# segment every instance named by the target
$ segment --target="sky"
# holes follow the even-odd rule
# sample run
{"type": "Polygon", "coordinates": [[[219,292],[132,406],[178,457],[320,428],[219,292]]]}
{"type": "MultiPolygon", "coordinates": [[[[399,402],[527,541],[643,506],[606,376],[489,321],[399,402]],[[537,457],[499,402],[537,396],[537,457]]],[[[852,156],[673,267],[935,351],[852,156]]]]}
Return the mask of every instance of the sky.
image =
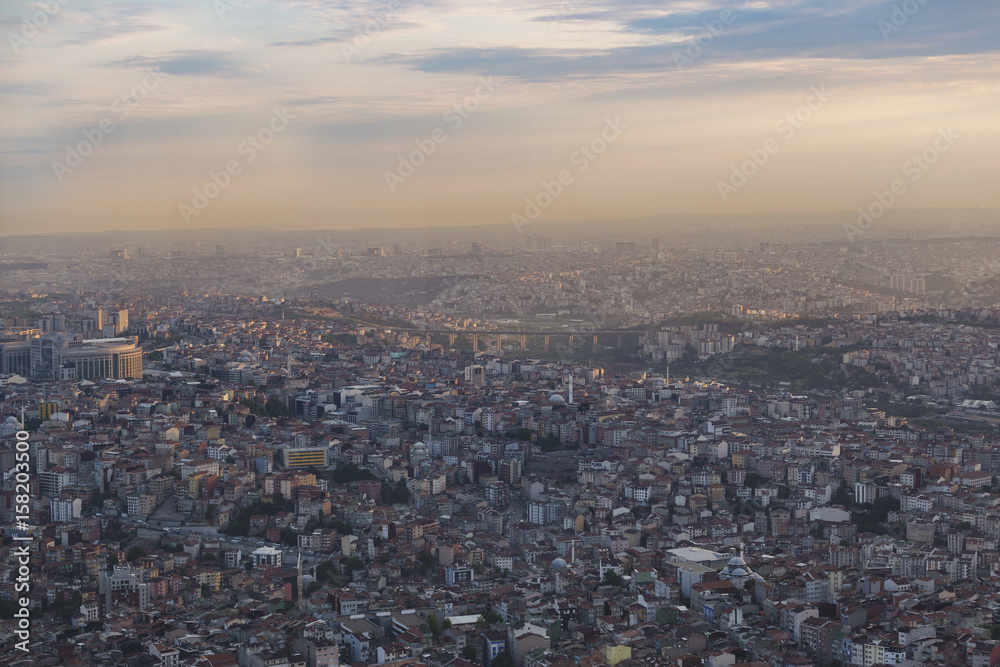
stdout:
{"type": "Polygon", "coordinates": [[[999,206],[1000,82],[1000,5],[993,0],[686,0],[682,1],[532,0],[324,0],[6,1],[0,11],[0,234],[258,226],[301,229],[465,225],[643,217],[664,214],[758,214],[869,209],[877,202],[896,208],[999,206]]]}

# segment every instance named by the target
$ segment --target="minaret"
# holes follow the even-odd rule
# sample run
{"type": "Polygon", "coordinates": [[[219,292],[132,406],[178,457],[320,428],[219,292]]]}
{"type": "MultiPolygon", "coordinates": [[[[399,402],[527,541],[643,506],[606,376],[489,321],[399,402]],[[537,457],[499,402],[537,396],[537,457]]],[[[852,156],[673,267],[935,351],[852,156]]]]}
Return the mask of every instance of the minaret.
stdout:
{"type": "Polygon", "coordinates": [[[300,610],[302,609],[303,593],[303,579],[302,566],[301,551],[298,552],[297,567],[297,591],[296,608],[300,610]]]}
{"type": "Polygon", "coordinates": [[[569,404],[574,404],[573,389],[573,372],[571,367],[569,379],[569,404]]]}

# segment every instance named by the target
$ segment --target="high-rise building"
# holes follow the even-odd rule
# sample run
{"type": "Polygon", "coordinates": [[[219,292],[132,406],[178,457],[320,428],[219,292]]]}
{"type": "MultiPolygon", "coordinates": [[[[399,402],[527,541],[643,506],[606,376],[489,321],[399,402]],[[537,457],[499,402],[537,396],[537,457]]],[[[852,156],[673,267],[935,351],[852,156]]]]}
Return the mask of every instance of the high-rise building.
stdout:
{"type": "Polygon", "coordinates": [[[129,313],[127,309],[119,309],[115,310],[112,310],[108,319],[108,323],[112,325],[113,329],[114,335],[119,335],[128,329],[129,325],[129,313]]]}
{"type": "Polygon", "coordinates": [[[286,447],[281,450],[281,455],[282,467],[287,468],[305,468],[313,466],[324,468],[329,465],[329,448],[325,447],[286,447]]]}
{"type": "Polygon", "coordinates": [[[149,585],[143,582],[143,571],[126,566],[115,568],[113,572],[101,572],[99,579],[99,594],[102,598],[104,603],[104,612],[109,613],[117,611],[141,610],[149,606],[149,585]]]}
{"type": "Polygon", "coordinates": [[[41,332],[46,333],[65,331],[65,315],[58,313],[52,313],[43,316],[38,322],[37,327],[41,332]]]}
{"type": "Polygon", "coordinates": [[[31,367],[30,343],[25,332],[19,332],[0,336],[0,374],[6,375],[17,374],[26,377],[30,377],[31,367]]]}
{"type": "Polygon", "coordinates": [[[79,498],[53,498],[50,502],[50,514],[52,522],[57,523],[69,523],[81,516],[82,508],[82,500],[79,498]]]}
{"type": "Polygon", "coordinates": [[[41,335],[30,339],[30,377],[37,379],[81,380],[86,379],[136,379],[142,377],[142,350],[135,337],[85,339],[79,334],[55,333],[41,335]]]}
{"type": "Polygon", "coordinates": [[[263,546],[251,553],[254,566],[258,567],[277,566],[281,566],[282,562],[282,552],[270,546],[263,546]]]}
{"type": "Polygon", "coordinates": [[[469,365],[464,370],[466,384],[476,387],[484,386],[485,382],[485,370],[483,366],[479,365],[469,365]]]}

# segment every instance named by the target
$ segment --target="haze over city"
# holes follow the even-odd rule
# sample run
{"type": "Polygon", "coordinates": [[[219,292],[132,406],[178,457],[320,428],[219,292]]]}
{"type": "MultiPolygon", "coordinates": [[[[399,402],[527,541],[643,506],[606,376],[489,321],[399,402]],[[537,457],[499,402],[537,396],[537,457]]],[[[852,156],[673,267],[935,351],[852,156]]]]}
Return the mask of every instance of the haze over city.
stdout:
{"type": "Polygon", "coordinates": [[[996,0],[424,0],[203,0],[157,1],[15,0],[0,8],[0,485],[0,667],[1000,667],[1000,122],[996,0]]]}

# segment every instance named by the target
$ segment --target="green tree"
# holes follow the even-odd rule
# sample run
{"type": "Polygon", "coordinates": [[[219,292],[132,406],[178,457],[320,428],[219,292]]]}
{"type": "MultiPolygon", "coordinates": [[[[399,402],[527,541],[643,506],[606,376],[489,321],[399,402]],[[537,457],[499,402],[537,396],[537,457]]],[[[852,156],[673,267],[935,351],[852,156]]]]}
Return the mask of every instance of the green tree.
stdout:
{"type": "Polygon", "coordinates": [[[383,482],[382,487],[382,499],[385,504],[406,504],[410,502],[411,494],[405,480],[401,479],[394,486],[383,482]]]}
{"type": "Polygon", "coordinates": [[[347,535],[353,534],[354,527],[351,523],[342,521],[338,519],[332,519],[327,524],[338,532],[347,535]]]}
{"type": "Polygon", "coordinates": [[[328,561],[324,561],[319,563],[316,568],[316,580],[322,583],[335,583],[336,577],[336,569],[332,562],[328,561]]]}
{"type": "Polygon", "coordinates": [[[427,616],[427,623],[433,637],[434,641],[437,641],[443,631],[437,615],[432,613],[427,616]]]}
{"type": "Polygon", "coordinates": [[[625,583],[622,577],[614,569],[608,569],[605,573],[603,584],[619,587],[624,587],[625,583]]]}
{"type": "Polygon", "coordinates": [[[490,663],[491,667],[516,667],[513,659],[509,653],[505,651],[503,651],[496,656],[490,663]]]}
{"type": "Polygon", "coordinates": [[[280,529],[279,538],[280,543],[292,547],[297,547],[298,543],[298,534],[290,528],[287,527],[280,529]]]}
{"type": "Polygon", "coordinates": [[[147,555],[146,551],[142,548],[138,546],[134,546],[128,550],[127,555],[127,560],[131,563],[146,556],[147,555]]]}
{"type": "Polygon", "coordinates": [[[462,657],[467,660],[471,662],[475,662],[477,655],[477,651],[475,645],[471,643],[467,643],[462,651],[462,657]]]}
{"type": "Polygon", "coordinates": [[[343,485],[351,482],[362,481],[372,481],[378,479],[369,471],[361,468],[353,463],[348,463],[338,467],[329,477],[329,480],[343,485]]]}
{"type": "Polygon", "coordinates": [[[344,575],[349,582],[353,579],[353,573],[358,570],[364,569],[364,562],[359,557],[353,556],[348,558],[344,565],[344,575]]]}

